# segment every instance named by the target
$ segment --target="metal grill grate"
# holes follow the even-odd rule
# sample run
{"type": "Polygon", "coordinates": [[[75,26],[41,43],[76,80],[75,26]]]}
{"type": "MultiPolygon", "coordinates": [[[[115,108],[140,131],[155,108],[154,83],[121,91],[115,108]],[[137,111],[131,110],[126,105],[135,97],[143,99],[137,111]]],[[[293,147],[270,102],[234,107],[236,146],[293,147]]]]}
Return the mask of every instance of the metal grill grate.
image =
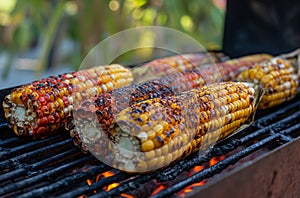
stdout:
{"type": "MultiPolygon", "coordinates": [[[[137,191],[146,186],[152,186],[154,190],[162,182],[173,180],[175,181],[172,186],[161,191],[152,197],[162,197],[171,196],[188,186],[194,183],[201,181],[221,172],[231,165],[248,155],[271,144],[273,148],[286,144],[299,136],[300,120],[300,96],[298,95],[295,99],[276,108],[258,113],[256,121],[249,127],[232,137],[215,146],[211,151],[204,156],[199,156],[197,152],[165,169],[144,175],[137,175],[125,173],[111,168],[106,165],[99,162],[91,155],[84,155],[74,146],[66,131],[60,134],[43,140],[33,140],[15,137],[10,130],[2,126],[0,136],[0,196],[7,197],[30,197],[47,196],[74,197],[82,195],[86,195],[92,197],[106,197],[119,196],[123,193],[128,193],[137,191]],[[224,155],[230,153],[225,159],[212,166],[183,179],[175,180],[180,174],[206,162],[216,156],[224,155]],[[94,179],[98,175],[110,170],[116,174],[106,178],[102,178],[88,186],[87,179],[94,179]],[[107,192],[104,187],[116,182],[121,184],[107,192]]],[[[143,195],[144,196],[150,196],[152,192],[151,190],[143,195]]]]}

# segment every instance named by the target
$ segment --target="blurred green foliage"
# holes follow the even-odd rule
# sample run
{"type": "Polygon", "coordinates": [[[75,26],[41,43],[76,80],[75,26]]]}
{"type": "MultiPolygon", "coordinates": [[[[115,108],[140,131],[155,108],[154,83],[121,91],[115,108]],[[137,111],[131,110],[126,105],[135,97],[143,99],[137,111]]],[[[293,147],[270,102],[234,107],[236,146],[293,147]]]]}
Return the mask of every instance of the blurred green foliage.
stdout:
{"type": "Polygon", "coordinates": [[[0,51],[8,54],[8,59],[3,77],[8,73],[12,59],[19,53],[29,50],[39,44],[41,45],[39,57],[39,62],[37,70],[40,74],[50,64],[53,57],[51,54],[59,45],[61,41],[67,38],[78,44],[79,50],[72,51],[64,61],[70,64],[79,66],[82,59],[89,51],[93,47],[102,40],[115,33],[130,28],[152,25],[156,25],[174,28],[191,36],[197,40],[208,49],[220,49],[222,42],[225,0],[29,0],[25,1],[21,0],[6,0],[0,2],[0,51]]]}

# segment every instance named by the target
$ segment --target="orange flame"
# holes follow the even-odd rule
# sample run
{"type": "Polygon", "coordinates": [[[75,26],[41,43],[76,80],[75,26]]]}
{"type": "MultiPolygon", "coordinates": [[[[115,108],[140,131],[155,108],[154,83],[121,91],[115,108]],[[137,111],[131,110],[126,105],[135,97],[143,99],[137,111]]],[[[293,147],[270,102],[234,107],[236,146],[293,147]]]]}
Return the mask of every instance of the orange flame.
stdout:
{"type": "MultiPolygon", "coordinates": [[[[106,171],[108,172],[105,172],[101,174],[97,175],[95,179],[87,179],[86,181],[88,185],[92,185],[95,182],[97,182],[103,178],[105,178],[113,176],[114,174],[116,174],[111,171],[106,171]]],[[[108,191],[119,186],[119,183],[113,183],[111,184],[106,187],[104,187],[104,190],[108,191]]],[[[96,193],[96,191],[93,192],[96,193]]]]}
{"type": "Polygon", "coordinates": [[[217,162],[218,164],[218,161],[215,157],[211,159],[209,163],[209,166],[212,166],[216,164],[217,162]]]}
{"type": "Polygon", "coordinates": [[[217,157],[214,157],[210,160],[209,165],[212,166],[216,164],[220,161],[226,158],[224,157],[226,156],[221,156],[217,157]]]}
{"type": "Polygon", "coordinates": [[[111,171],[106,171],[108,172],[105,172],[101,174],[97,175],[96,180],[97,183],[101,178],[105,178],[113,176],[115,174],[111,171]]]}
{"type": "Polygon", "coordinates": [[[133,196],[128,194],[122,193],[121,196],[125,198],[136,198],[133,196]]]}
{"type": "Polygon", "coordinates": [[[183,191],[178,192],[178,195],[181,197],[185,197],[188,193],[192,192],[194,187],[196,187],[203,186],[206,182],[204,179],[203,181],[196,183],[193,184],[189,186],[182,190],[183,191]]]}
{"type": "MultiPolygon", "coordinates": [[[[111,171],[106,171],[108,172],[105,172],[101,174],[97,175],[96,180],[97,183],[101,178],[105,178],[110,177],[116,174],[111,171]]],[[[113,183],[104,188],[106,191],[110,191],[112,189],[117,187],[118,185],[119,187],[119,183],[113,183]]]]}
{"type": "Polygon", "coordinates": [[[115,188],[121,184],[118,183],[113,183],[107,186],[107,191],[109,191],[114,188],[115,188]]]}
{"type": "Polygon", "coordinates": [[[93,181],[91,179],[87,179],[87,183],[89,186],[92,185],[93,181]]]}
{"type": "Polygon", "coordinates": [[[166,186],[162,185],[161,185],[155,189],[152,193],[151,195],[154,195],[158,193],[162,190],[166,188],[166,186]]]}
{"type": "MultiPolygon", "coordinates": [[[[188,176],[191,176],[196,173],[201,171],[202,170],[206,167],[215,165],[215,164],[224,159],[225,159],[225,156],[221,156],[217,157],[213,157],[206,166],[196,166],[189,172],[188,176]]],[[[178,195],[181,197],[183,197],[187,196],[187,194],[193,191],[193,188],[205,185],[206,181],[207,180],[203,180],[203,181],[195,183],[185,188],[179,192],[178,191],[178,195]]]]}

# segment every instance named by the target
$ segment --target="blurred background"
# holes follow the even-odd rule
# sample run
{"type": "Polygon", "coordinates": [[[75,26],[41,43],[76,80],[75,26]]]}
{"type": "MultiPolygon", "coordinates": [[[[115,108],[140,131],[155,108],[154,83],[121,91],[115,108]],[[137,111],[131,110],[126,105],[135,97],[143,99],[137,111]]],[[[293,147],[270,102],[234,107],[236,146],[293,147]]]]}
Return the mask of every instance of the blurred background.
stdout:
{"type": "MultiPolygon", "coordinates": [[[[130,28],[155,25],[173,28],[187,34],[195,39],[207,49],[217,50],[221,49],[223,33],[226,0],[191,0],[187,1],[179,0],[29,0],[25,1],[21,0],[1,0],[0,7],[0,89],[25,83],[47,76],[78,69],[83,59],[94,46],[101,41],[109,36],[126,29],[130,28]]],[[[121,57],[119,62],[124,63],[129,63],[137,62],[136,58],[138,57],[142,60],[148,60],[156,56],[152,50],[140,50],[134,53],[128,53],[121,57]]]]}

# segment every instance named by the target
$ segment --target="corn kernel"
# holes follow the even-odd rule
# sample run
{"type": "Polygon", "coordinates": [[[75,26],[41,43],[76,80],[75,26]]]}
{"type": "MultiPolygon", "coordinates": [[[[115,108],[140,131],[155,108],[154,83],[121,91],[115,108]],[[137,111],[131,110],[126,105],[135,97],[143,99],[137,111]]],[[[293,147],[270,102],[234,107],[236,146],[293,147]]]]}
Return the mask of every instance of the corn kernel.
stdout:
{"type": "Polygon", "coordinates": [[[141,148],[142,151],[145,152],[150,151],[154,149],[154,145],[153,141],[149,140],[148,140],[144,142],[143,141],[141,148]]]}

